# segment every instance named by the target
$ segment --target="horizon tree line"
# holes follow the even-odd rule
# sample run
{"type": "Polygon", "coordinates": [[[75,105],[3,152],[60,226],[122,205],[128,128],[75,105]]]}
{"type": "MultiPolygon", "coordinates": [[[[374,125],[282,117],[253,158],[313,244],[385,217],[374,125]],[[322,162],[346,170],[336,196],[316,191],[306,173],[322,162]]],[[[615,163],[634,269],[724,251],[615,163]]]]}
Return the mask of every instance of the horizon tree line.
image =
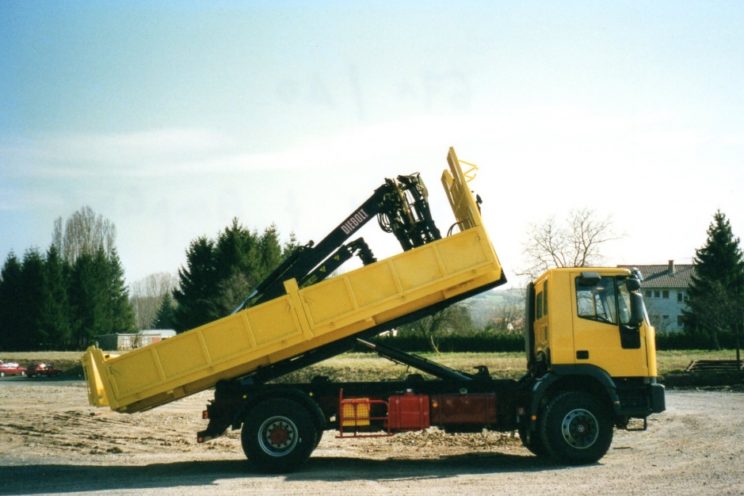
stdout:
{"type": "MultiPolygon", "coordinates": [[[[113,223],[94,213],[90,207],[83,207],[64,222],[60,218],[55,220],[50,247],[43,252],[36,248],[28,249],[21,259],[11,251],[0,270],[0,350],[80,350],[95,342],[98,335],[150,328],[167,328],[182,332],[229,314],[265,276],[299,245],[292,233],[288,242],[282,245],[277,227],[273,224],[261,232],[244,228],[236,218],[214,238],[201,236],[193,240],[186,249],[186,263],[178,271],[177,277],[167,273],[153,274],[133,284],[131,294],[125,283],[122,266],[115,246],[116,229],[113,223]]],[[[720,349],[722,336],[741,335],[744,303],[744,257],[726,215],[718,210],[709,228],[706,244],[695,252],[696,274],[689,289],[688,309],[684,313],[685,331],[703,346],[720,349]]],[[[569,219],[570,224],[593,228],[576,230],[584,235],[590,230],[594,242],[584,244],[591,249],[579,257],[567,257],[558,250],[578,245],[565,230],[559,235],[560,243],[544,242],[561,230],[551,226],[553,219],[530,231],[530,235],[554,251],[533,259],[529,270],[552,259],[558,265],[596,260],[598,246],[611,239],[611,221],[594,221],[592,212],[583,210],[569,219]]],[[[402,328],[402,335],[423,335],[435,349],[441,334],[474,333],[474,321],[459,307],[402,328]]],[[[495,308],[492,322],[497,322],[499,309],[495,308]]],[[[497,326],[489,325],[486,330],[496,333],[497,326]]]]}

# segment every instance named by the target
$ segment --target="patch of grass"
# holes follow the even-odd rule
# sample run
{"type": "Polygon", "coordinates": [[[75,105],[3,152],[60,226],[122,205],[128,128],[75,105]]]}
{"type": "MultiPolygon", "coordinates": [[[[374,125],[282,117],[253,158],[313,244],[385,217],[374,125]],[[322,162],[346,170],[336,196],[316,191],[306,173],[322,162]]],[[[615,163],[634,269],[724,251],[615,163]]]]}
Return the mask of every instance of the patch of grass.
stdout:
{"type": "MultiPolygon", "coordinates": [[[[404,365],[396,364],[372,354],[364,353],[348,353],[332,358],[283,377],[277,382],[306,382],[317,376],[325,376],[334,381],[357,381],[400,380],[412,373],[420,373],[416,370],[404,365]]],[[[504,378],[518,379],[526,372],[526,360],[523,353],[515,352],[496,353],[421,353],[417,355],[450,367],[467,372],[473,372],[476,365],[486,365],[493,376],[504,378]]],[[[691,361],[703,359],[735,359],[735,350],[675,350],[657,352],[658,373],[662,375],[684,371],[691,361]]]]}
{"type": "Polygon", "coordinates": [[[736,350],[730,349],[725,350],[673,350],[657,351],[657,362],[658,370],[661,375],[672,373],[683,372],[692,360],[711,360],[732,359],[736,359],[736,350]]]}
{"type": "MultiPolygon", "coordinates": [[[[405,365],[397,364],[371,353],[345,353],[280,378],[277,382],[306,382],[317,376],[326,376],[335,381],[357,381],[402,380],[409,374],[420,372],[405,365]]],[[[458,370],[474,372],[474,366],[485,365],[493,376],[516,379],[522,376],[526,369],[526,361],[523,352],[482,353],[461,353],[421,353],[417,355],[458,370]]],[[[735,350],[669,350],[657,352],[658,371],[662,375],[684,371],[691,361],[703,359],[735,359],[735,350]]],[[[38,361],[52,362],[56,366],[65,371],[77,371],[83,352],[77,351],[62,352],[52,351],[38,351],[36,352],[0,352],[0,359],[7,361],[16,361],[24,365],[38,361]]]]}
{"type": "Polygon", "coordinates": [[[32,351],[28,352],[0,352],[0,359],[7,361],[30,362],[39,361],[72,360],[80,360],[83,354],[83,351],[32,351]]]}
{"type": "MultiPolygon", "coordinates": [[[[369,353],[347,353],[324,361],[280,378],[276,382],[303,382],[311,380],[314,376],[325,376],[334,381],[357,381],[402,380],[409,374],[420,373],[417,369],[394,363],[388,360],[369,353]]],[[[507,378],[517,378],[524,374],[526,363],[523,354],[514,352],[504,353],[421,353],[417,355],[452,368],[468,372],[475,372],[475,367],[481,365],[488,367],[492,375],[507,378]]]]}

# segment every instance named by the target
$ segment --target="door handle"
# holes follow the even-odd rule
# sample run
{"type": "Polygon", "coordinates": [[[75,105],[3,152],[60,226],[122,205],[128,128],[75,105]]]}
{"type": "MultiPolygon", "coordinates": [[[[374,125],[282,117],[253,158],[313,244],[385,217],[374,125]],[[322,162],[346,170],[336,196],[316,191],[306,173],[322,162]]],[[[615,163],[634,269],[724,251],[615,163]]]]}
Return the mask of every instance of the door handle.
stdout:
{"type": "Polygon", "coordinates": [[[589,351],[587,350],[578,350],[576,353],[576,358],[579,359],[586,360],[584,359],[589,359],[589,351]]]}

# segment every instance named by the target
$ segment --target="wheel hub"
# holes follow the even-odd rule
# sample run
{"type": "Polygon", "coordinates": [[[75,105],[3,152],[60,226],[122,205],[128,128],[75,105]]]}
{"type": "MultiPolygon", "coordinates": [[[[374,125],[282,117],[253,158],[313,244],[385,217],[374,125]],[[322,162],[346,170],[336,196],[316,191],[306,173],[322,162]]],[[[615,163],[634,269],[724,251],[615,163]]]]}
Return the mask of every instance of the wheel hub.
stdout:
{"type": "Polygon", "coordinates": [[[561,431],[563,438],[567,444],[576,449],[586,449],[592,446],[597,441],[599,434],[599,424],[595,416],[588,410],[580,408],[569,411],[564,417],[561,426],[561,431]]]}
{"type": "Polygon", "coordinates": [[[269,455],[278,457],[283,456],[289,453],[294,449],[298,442],[297,428],[293,421],[287,417],[281,416],[275,416],[265,420],[261,425],[258,432],[259,436],[259,444],[262,450],[269,455]]]}
{"type": "Polygon", "coordinates": [[[275,425],[270,428],[268,433],[267,433],[269,441],[272,446],[280,448],[286,446],[290,439],[290,433],[286,425],[282,423],[282,424],[275,425]]]}

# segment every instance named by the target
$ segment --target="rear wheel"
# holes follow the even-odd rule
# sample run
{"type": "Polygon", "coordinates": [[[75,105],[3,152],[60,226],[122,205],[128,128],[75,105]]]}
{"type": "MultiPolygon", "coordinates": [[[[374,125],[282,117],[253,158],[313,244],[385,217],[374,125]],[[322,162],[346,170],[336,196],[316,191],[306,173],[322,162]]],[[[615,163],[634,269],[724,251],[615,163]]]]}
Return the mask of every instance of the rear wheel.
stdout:
{"type": "Polygon", "coordinates": [[[613,424],[609,408],[602,402],[595,397],[582,392],[565,392],[554,398],[547,406],[540,430],[540,438],[548,454],[558,462],[576,465],[594,463],[603,457],[608,450],[612,440],[613,432],[613,424]]]}
{"type": "Polygon", "coordinates": [[[262,402],[249,412],[244,422],[241,434],[242,447],[249,460],[260,470],[270,472],[287,472],[295,469],[307,460],[317,444],[318,433],[309,410],[296,401],[277,398],[262,402]]]}

